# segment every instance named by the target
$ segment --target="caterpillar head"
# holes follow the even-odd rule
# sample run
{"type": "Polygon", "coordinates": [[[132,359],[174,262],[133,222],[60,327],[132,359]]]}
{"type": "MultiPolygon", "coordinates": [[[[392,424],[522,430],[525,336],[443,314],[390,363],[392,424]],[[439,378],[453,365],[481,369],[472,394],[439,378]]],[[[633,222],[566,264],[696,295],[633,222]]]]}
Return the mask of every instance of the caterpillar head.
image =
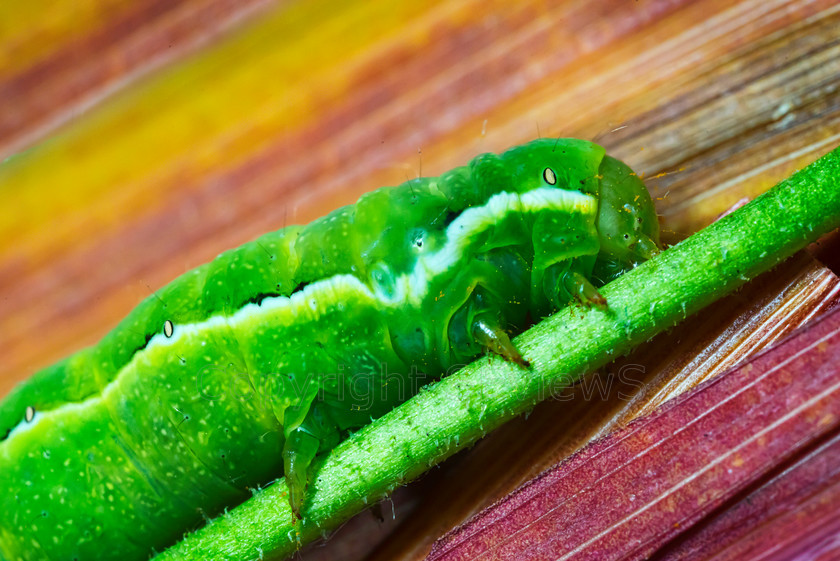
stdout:
{"type": "Polygon", "coordinates": [[[604,148],[591,142],[577,139],[540,139],[509,150],[501,156],[517,190],[523,192],[543,187],[553,187],[578,191],[598,197],[599,207],[595,225],[599,236],[600,252],[595,267],[596,280],[605,283],[659,252],[659,228],[654,206],[647,188],[635,173],[624,163],[605,154],[604,148]]]}
{"type": "Polygon", "coordinates": [[[626,269],[650,258],[659,252],[659,228],[655,209],[649,192],[641,180],[625,163],[606,155],[601,162],[599,171],[600,183],[599,211],[596,223],[601,249],[601,255],[616,262],[626,269]]]}

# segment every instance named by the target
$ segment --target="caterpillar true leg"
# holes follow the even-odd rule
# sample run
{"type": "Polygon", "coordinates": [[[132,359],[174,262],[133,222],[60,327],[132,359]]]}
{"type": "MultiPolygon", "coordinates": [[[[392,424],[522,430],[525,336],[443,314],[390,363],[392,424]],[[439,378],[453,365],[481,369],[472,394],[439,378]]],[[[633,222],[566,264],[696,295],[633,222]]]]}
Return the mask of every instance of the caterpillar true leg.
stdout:
{"type": "Polygon", "coordinates": [[[506,360],[516,363],[526,368],[531,365],[520,353],[513,344],[507,334],[498,323],[490,323],[483,318],[474,320],[472,327],[472,332],[476,341],[486,349],[501,356],[506,360]]]}
{"type": "Polygon", "coordinates": [[[656,242],[650,237],[644,234],[637,234],[638,237],[636,243],[631,248],[635,255],[642,260],[650,260],[661,252],[656,242]]]}
{"type": "Polygon", "coordinates": [[[607,308],[607,301],[587,278],[579,272],[572,270],[565,274],[563,278],[563,283],[566,290],[579,299],[585,305],[594,305],[603,309],[607,308]]]}
{"type": "Polygon", "coordinates": [[[452,316],[448,326],[446,337],[455,355],[459,357],[470,357],[483,350],[496,354],[507,360],[525,367],[530,366],[510,340],[506,330],[509,325],[524,325],[528,305],[524,299],[510,298],[508,288],[522,294],[527,291],[530,278],[529,267],[521,265],[523,261],[518,247],[508,246],[494,249],[478,257],[464,269],[452,288],[458,299],[463,298],[463,303],[452,316]]]}
{"type": "Polygon", "coordinates": [[[290,504],[295,515],[300,519],[300,508],[303,502],[304,492],[308,483],[308,473],[309,467],[319,450],[321,441],[302,426],[294,430],[286,440],[283,451],[283,457],[284,471],[290,495],[290,504]]]}

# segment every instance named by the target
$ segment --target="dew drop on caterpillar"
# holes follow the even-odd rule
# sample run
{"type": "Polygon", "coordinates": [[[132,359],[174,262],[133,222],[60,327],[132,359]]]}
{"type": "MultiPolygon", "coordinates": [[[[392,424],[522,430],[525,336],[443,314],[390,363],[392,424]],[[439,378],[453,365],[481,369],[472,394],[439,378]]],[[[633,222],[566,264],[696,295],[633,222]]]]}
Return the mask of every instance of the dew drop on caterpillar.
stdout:
{"type": "Polygon", "coordinates": [[[658,224],[651,199],[642,181],[625,164],[608,156],[599,145],[577,139],[543,139],[498,154],[484,154],[449,172],[370,192],[352,204],[304,226],[288,226],[228,252],[174,280],[138,306],[101,341],[35,374],[0,402],[0,536],[0,559],[143,559],[176,541],[188,529],[251,496],[251,491],[285,474],[294,510],[305,500],[312,459],[332,449],[343,437],[393,408],[419,390],[410,373],[421,372],[426,383],[488,351],[528,367],[510,337],[574,299],[589,305],[608,306],[597,288],[658,252],[658,224]],[[42,521],[31,525],[26,513],[47,513],[42,521]]]}

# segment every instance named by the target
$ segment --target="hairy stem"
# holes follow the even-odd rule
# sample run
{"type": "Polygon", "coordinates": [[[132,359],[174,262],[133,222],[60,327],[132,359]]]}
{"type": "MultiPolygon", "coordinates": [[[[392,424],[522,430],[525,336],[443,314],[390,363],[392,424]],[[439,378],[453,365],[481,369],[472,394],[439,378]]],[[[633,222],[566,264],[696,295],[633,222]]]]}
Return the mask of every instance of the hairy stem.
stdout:
{"type": "Polygon", "coordinates": [[[493,357],[482,358],[439,382],[344,441],[323,460],[307,493],[300,523],[293,516],[286,496],[288,489],[281,479],[160,555],[156,559],[238,559],[276,558],[286,556],[404,483],[472,443],[502,423],[522,413],[584,373],[606,363],[766,271],[824,233],[840,226],[840,147],[740,209],[604,287],[601,292],[608,299],[608,308],[563,310],[527,331],[513,342],[532,366],[528,369],[493,357]]]}

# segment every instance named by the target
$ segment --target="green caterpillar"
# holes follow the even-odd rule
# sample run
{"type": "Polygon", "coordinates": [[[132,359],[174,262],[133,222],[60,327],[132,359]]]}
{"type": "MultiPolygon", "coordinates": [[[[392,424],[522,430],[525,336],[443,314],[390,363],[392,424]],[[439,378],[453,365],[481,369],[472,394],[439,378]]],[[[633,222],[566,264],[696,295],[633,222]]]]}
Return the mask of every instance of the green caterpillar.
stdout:
{"type": "Polygon", "coordinates": [[[498,154],[484,154],[436,178],[422,178],[366,194],[359,200],[305,226],[289,226],[228,252],[182,276],[143,302],[99,343],[35,374],[0,402],[0,559],[143,559],[169,545],[213,515],[250,497],[250,490],[285,474],[294,512],[303,504],[312,459],[334,447],[347,432],[364,425],[414,394],[423,374],[428,382],[487,350],[527,366],[508,337],[575,298],[589,305],[607,305],[596,288],[658,252],[658,225],[651,198],[641,180],[623,163],[606,155],[602,147],[577,139],[541,139],[498,154]]]}

